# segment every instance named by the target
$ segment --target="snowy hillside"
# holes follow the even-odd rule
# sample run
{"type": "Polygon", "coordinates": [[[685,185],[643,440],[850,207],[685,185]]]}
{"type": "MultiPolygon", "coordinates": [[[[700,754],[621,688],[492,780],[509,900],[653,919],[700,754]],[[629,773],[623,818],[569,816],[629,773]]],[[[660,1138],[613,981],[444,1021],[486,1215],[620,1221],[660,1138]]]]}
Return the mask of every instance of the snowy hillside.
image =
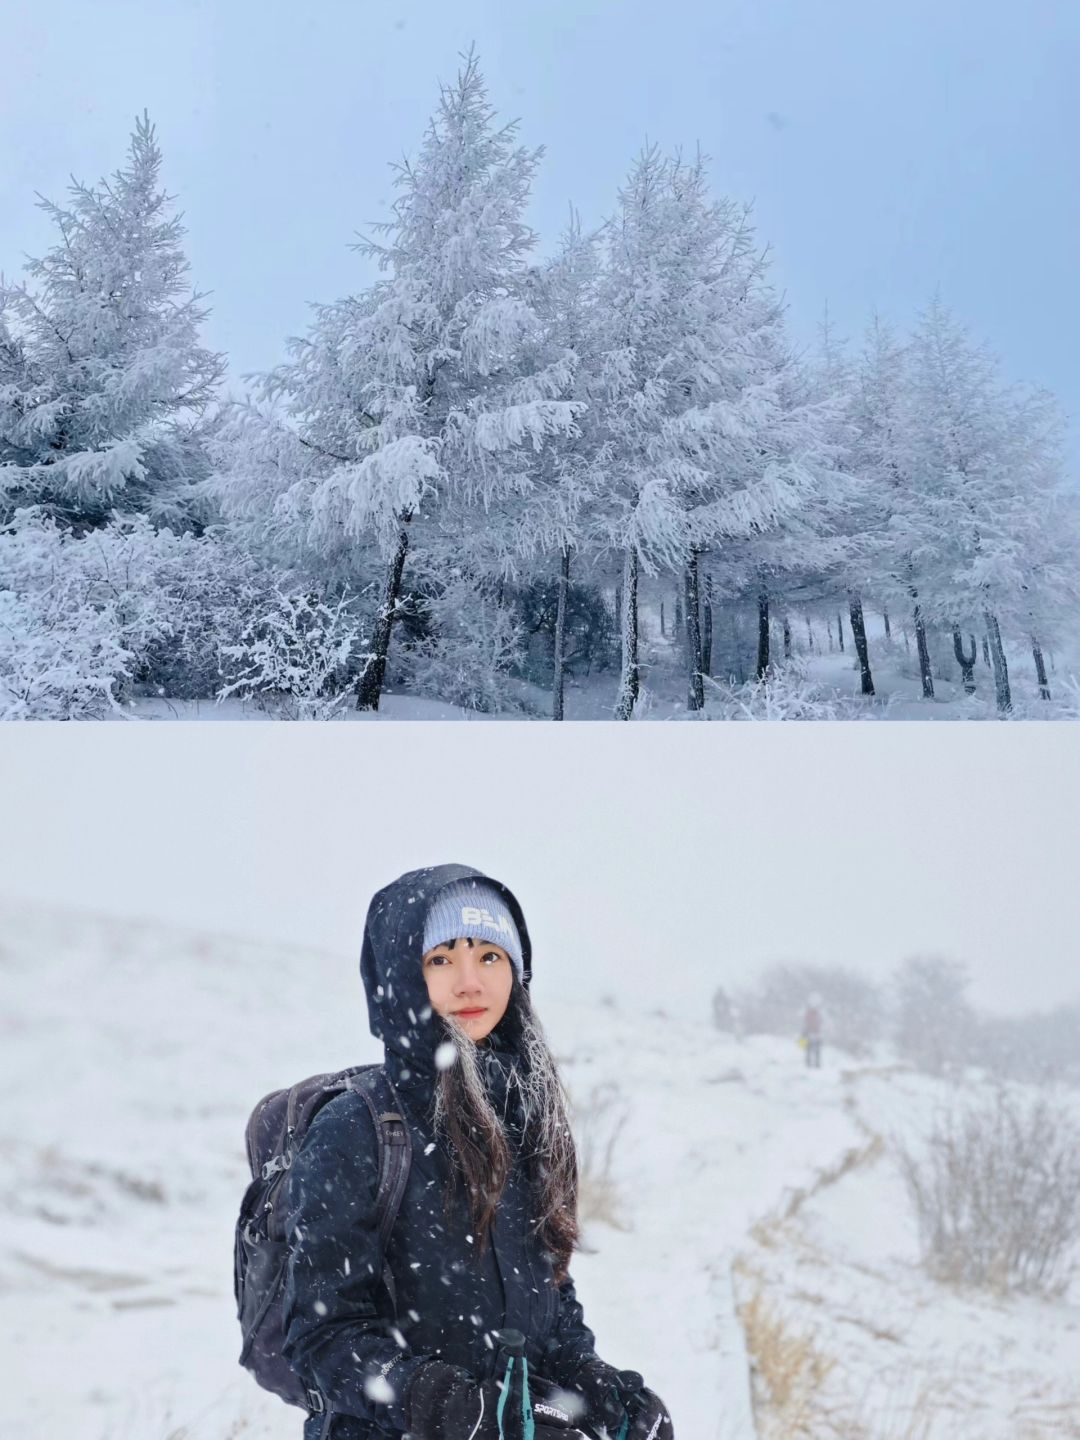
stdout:
{"type": "MultiPolygon", "coordinates": [[[[603,1356],[642,1370],[671,1406],[679,1440],[747,1440],[786,1436],[1002,1438],[1080,1435],[1080,1293],[1061,1303],[998,1301],[934,1286],[915,1267],[914,1231],[887,1144],[892,1131],[917,1129],[941,1096],[938,1084],[879,1062],[859,1069],[827,1051],[823,1071],[806,1072],[794,1042],[724,1040],[708,1025],[623,1009],[609,999],[564,1003],[540,961],[535,995],[574,1101],[585,1166],[586,1246],[574,1274],[603,1356]],[[736,1304],[763,1365],[780,1350],[790,1383],[781,1397],[757,1373],[757,1428],[736,1304]]],[[[297,1440],[302,1417],[259,1390],[235,1362],[240,1344],[231,1291],[232,1222],[246,1176],[241,1134],[249,1108],[267,1089],[315,1071],[375,1058],[354,959],[90,917],[62,916],[8,904],[0,910],[4,1108],[2,1123],[4,1244],[0,1262],[0,1297],[12,1376],[0,1400],[0,1433],[37,1440],[220,1440],[248,1435],[297,1440]]]]}

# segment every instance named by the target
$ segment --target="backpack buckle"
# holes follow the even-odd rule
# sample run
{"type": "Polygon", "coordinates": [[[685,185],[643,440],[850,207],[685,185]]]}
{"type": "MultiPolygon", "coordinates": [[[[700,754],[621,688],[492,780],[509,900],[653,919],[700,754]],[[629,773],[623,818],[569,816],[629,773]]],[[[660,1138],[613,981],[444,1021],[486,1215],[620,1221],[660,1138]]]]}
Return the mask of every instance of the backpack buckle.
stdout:
{"type": "Polygon", "coordinates": [[[261,1174],[264,1180],[268,1180],[275,1174],[290,1168],[293,1157],[291,1151],[287,1151],[282,1154],[275,1156],[263,1165],[261,1174]]]}
{"type": "Polygon", "coordinates": [[[325,1410],[325,1402],[320,1392],[316,1389],[308,1389],[307,1392],[310,1412],[314,1414],[323,1414],[325,1410]]]}

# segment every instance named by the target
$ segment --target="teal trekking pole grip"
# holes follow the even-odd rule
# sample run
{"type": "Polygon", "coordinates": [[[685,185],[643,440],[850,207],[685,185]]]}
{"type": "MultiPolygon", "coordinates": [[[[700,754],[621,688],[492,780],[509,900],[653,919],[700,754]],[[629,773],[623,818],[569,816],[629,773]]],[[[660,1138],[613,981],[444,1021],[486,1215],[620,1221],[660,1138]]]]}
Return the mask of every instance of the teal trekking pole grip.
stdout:
{"type": "Polygon", "coordinates": [[[535,1426],[528,1380],[528,1364],[525,1354],[526,1336],[518,1330],[505,1329],[493,1333],[499,1344],[497,1367],[505,1356],[506,1362],[502,1388],[497,1409],[497,1418],[500,1437],[504,1440],[535,1440],[535,1426]],[[508,1406],[511,1419],[520,1417],[520,1430],[511,1429],[508,1435],[506,1428],[506,1414],[508,1406]]]}

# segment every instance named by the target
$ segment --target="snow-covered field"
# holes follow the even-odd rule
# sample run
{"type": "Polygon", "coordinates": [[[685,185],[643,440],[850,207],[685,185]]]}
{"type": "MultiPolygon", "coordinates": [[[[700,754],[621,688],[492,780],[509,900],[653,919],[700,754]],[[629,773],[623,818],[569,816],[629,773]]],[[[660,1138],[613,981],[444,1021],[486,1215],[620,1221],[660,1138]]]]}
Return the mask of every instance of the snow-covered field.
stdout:
{"type": "MultiPolygon", "coordinates": [[[[889,1153],[888,1136],[921,1125],[941,1095],[941,1085],[876,1059],[860,1067],[828,1052],[821,1072],[806,1071],[794,1041],[723,1039],[709,1024],[624,1008],[608,997],[566,1003],[539,958],[536,997],[576,1107],[580,1140],[599,1155],[622,1119],[609,1179],[589,1180],[590,1218],[574,1273],[603,1356],[642,1370],[671,1406],[679,1440],[753,1440],[749,1369],[733,1301],[768,1312],[786,1335],[809,1338],[784,1409],[757,1378],[757,1435],[1008,1440],[1080,1435],[1080,1292],[1058,1303],[1004,1301],[940,1288],[917,1270],[913,1228],[889,1153]]],[[[241,1136],[248,1110],[267,1089],[315,1071],[374,1058],[355,959],[74,914],[58,914],[7,902],[0,909],[4,1110],[0,1130],[4,1227],[0,1288],[9,1375],[0,1397],[0,1434],[31,1440],[213,1440],[298,1437],[302,1417],[261,1391],[240,1367],[231,1286],[232,1221],[247,1176],[241,1136]]]]}
{"type": "MultiPolygon", "coordinates": [[[[641,655],[642,695],[634,718],[656,721],[743,719],[899,720],[998,720],[992,675],[980,658],[975,670],[976,694],[965,695],[957,665],[948,665],[934,677],[935,698],[924,699],[913,642],[883,640],[879,617],[867,617],[876,696],[864,699],[850,634],[842,651],[819,633],[813,651],[801,640],[795,648],[797,668],[775,686],[767,704],[764,696],[733,695],[717,685],[707,685],[705,712],[687,711],[687,679],[680,654],[671,636],[660,637],[658,619],[650,614],[643,621],[646,632],[641,655]]],[[[432,698],[384,689],[378,712],[358,713],[349,702],[335,715],[335,719],[366,722],[412,720],[520,721],[551,718],[551,693],[538,685],[513,680],[506,682],[510,707],[496,713],[482,713],[432,698]]],[[[1055,720],[1080,718],[1080,661],[1070,653],[1055,660],[1049,678],[1052,701],[1041,700],[1031,655],[1011,653],[1009,659],[1014,720],[1055,720]]],[[[221,703],[139,696],[122,712],[113,712],[108,719],[262,721],[278,718],[273,711],[232,697],[221,703]]],[[[617,670],[569,679],[565,691],[565,719],[572,721],[612,720],[619,680],[617,670]]]]}

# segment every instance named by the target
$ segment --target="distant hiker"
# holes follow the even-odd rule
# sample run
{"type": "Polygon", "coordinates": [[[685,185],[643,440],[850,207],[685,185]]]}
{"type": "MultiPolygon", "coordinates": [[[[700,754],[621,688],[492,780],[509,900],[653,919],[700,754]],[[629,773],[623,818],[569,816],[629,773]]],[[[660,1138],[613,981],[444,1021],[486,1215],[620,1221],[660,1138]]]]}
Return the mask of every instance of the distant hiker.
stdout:
{"type": "Polygon", "coordinates": [[[815,992],[809,997],[803,1017],[802,1038],[804,1042],[807,1068],[821,1068],[823,1017],[821,996],[815,992]]]}
{"type": "Polygon", "coordinates": [[[415,1440],[565,1440],[580,1434],[624,1440],[674,1440],[667,1409],[636,1372],[617,1369],[599,1359],[568,1269],[578,1240],[576,1159],[560,1077],[530,1000],[531,946],[519,902],[504,885],[465,865],[443,865],[407,873],[375,894],[368,911],[360,964],[372,1032],[386,1047],[383,1067],[371,1080],[393,1113],[379,1115],[355,1088],[339,1093],[317,1112],[287,1170],[288,1235],[293,1238],[284,1289],[284,1357],[308,1389],[311,1402],[303,1440],[378,1440],[407,1434],[415,1440]],[[407,1177],[383,1248],[377,1195],[382,1147],[376,1125],[396,1122],[403,1116],[407,1177]]]}

